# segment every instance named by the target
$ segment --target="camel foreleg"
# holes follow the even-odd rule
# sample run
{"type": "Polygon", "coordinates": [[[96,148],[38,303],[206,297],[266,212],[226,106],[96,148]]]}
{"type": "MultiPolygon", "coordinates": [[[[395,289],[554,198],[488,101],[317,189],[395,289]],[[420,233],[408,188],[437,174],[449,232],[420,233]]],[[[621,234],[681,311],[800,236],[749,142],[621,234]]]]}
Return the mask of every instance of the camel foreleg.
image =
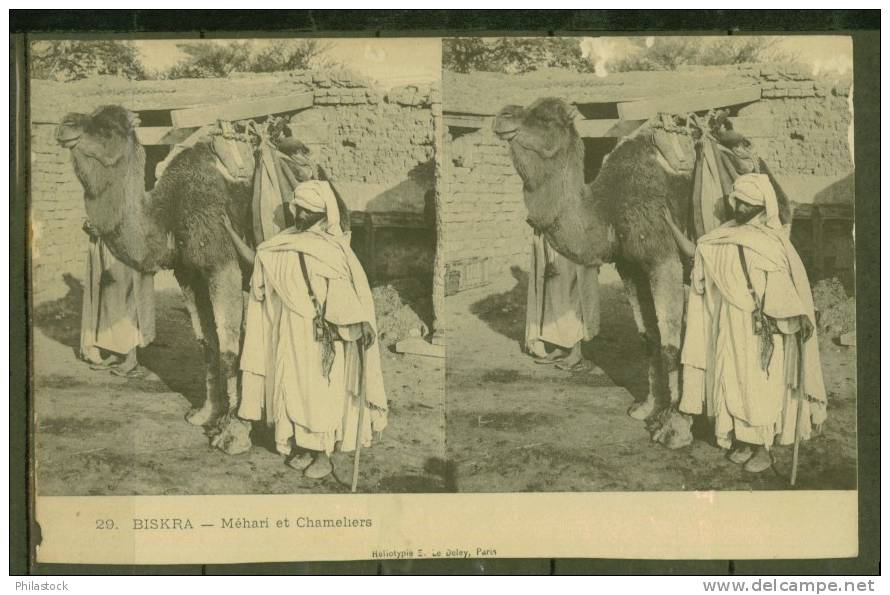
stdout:
{"type": "Polygon", "coordinates": [[[251,423],[238,417],[237,413],[240,402],[238,386],[238,373],[241,325],[243,312],[243,301],[241,289],[241,271],[236,262],[232,260],[211,275],[209,283],[213,314],[220,347],[220,375],[222,382],[221,398],[226,412],[220,423],[219,432],[212,441],[212,445],[231,455],[245,452],[251,448],[250,434],[251,423]]]}
{"type": "Polygon", "coordinates": [[[680,397],[679,390],[680,345],[685,294],[682,281],[683,277],[682,265],[678,257],[672,255],[650,271],[650,282],[655,313],[660,339],[659,365],[667,377],[667,402],[659,402],[661,412],[653,424],[653,439],[671,448],[678,448],[691,444],[692,440],[691,427],[691,420],[675,409],[680,397]]]}
{"type": "Polygon", "coordinates": [[[628,416],[641,421],[651,416],[656,410],[656,400],[654,388],[657,383],[657,363],[653,355],[657,350],[657,342],[651,331],[647,331],[640,300],[640,293],[649,291],[648,284],[628,273],[622,272],[622,277],[627,297],[630,303],[636,325],[644,347],[648,363],[648,394],[644,400],[635,402],[628,410],[628,416]]]}
{"type": "Polygon", "coordinates": [[[211,306],[206,288],[202,283],[193,284],[181,274],[176,274],[196,337],[201,344],[204,358],[205,384],[205,396],[201,407],[196,407],[187,412],[186,419],[192,425],[201,426],[214,425],[223,413],[219,397],[220,385],[219,346],[215,332],[211,306]]]}

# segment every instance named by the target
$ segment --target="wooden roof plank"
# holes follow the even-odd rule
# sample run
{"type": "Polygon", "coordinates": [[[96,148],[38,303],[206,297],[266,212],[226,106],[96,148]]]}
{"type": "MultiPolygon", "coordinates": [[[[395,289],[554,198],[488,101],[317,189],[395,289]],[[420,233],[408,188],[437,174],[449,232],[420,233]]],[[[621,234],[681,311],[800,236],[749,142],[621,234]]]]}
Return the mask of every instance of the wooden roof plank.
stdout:
{"type": "Polygon", "coordinates": [[[185,128],[177,128],[166,126],[158,126],[154,127],[139,127],[135,129],[136,138],[142,146],[163,145],[173,145],[181,142],[188,138],[196,129],[195,127],[185,128]]]}
{"type": "Polygon", "coordinates": [[[456,127],[476,129],[480,129],[486,126],[487,122],[490,118],[484,115],[466,114],[445,114],[445,124],[449,127],[456,127]]]}
{"type": "Polygon", "coordinates": [[[761,90],[759,86],[750,86],[699,92],[678,94],[627,102],[618,103],[618,112],[619,118],[629,120],[647,119],[661,113],[682,114],[710,109],[754,102],[761,98],[761,90]]]}
{"type": "Polygon", "coordinates": [[[645,120],[597,119],[579,119],[575,121],[576,128],[580,136],[584,138],[620,138],[629,135],[645,122],[645,120]]]}
{"type": "MultiPolygon", "coordinates": [[[[578,119],[575,124],[580,136],[590,138],[620,138],[631,133],[646,121],[644,120],[594,119],[578,119]]],[[[481,115],[459,114],[445,114],[445,122],[448,127],[454,127],[476,129],[481,129],[488,126],[491,118],[481,115]]]]}
{"type": "Polygon", "coordinates": [[[311,107],[314,103],[314,95],[311,91],[294,95],[270,97],[252,101],[171,110],[171,118],[173,126],[179,128],[191,128],[213,123],[219,120],[235,121],[288,112],[297,111],[311,107]]]}

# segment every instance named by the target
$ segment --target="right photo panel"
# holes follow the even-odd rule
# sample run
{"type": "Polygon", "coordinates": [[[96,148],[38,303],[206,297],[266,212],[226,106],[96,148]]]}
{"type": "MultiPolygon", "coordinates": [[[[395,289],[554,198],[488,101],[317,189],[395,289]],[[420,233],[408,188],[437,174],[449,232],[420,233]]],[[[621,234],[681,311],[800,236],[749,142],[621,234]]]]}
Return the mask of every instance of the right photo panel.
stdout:
{"type": "Polygon", "coordinates": [[[437,170],[444,266],[444,332],[448,348],[445,398],[447,449],[453,490],[468,492],[782,490],[848,490],[857,488],[855,297],[854,292],[852,42],[847,36],[650,37],[452,38],[443,40],[442,112],[444,139],[437,170]]]}

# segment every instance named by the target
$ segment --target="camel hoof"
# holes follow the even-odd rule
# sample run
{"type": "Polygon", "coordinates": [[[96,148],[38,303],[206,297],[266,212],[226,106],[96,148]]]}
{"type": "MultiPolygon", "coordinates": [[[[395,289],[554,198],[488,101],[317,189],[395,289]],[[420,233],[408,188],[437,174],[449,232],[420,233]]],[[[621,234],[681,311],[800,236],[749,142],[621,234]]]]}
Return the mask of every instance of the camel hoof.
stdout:
{"type": "Polygon", "coordinates": [[[220,416],[214,407],[206,403],[200,408],[193,408],[186,414],[185,419],[189,424],[197,426],[206,426],[211,425],[217,422],[220,416]]]}
{"type": "Polygon", "coordinates": [[[250,422],[231,416],[222,426],[219,433],[212,439],[211,446],[215,447],[230,455],[236,455],[249,451],[252,445],[250,438],[250,432],[251,426],[250,422]]]}
{"type": "Polygon", "coordinates": [[[679,449],[690,445],[694,442],[691,430],[692,418],[682,414],[678,411],[674,409],[669,409],[660,420],[660,424],[654,431],[652,435],[652,440],[661,444],[671,450],[679,449]]]}
{"type": "Polygon", "coordinates": [[[647,419],[655,413],[656,407],[654,396],[648,395],[645,401],[635,403],[628,409],[628,415],[632,418],[641,421],[643,421],[647,419]]]}

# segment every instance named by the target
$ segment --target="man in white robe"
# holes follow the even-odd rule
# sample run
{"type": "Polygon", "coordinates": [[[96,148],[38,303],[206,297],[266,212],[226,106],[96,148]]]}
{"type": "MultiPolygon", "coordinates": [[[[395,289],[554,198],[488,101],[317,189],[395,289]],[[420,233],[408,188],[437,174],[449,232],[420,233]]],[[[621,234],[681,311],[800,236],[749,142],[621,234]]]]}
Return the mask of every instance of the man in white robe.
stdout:
{"type": "Polygon", "coordinates": [[[532,241],[525,335],[525,350],[536,358],[536,362],[544,364],[554,364],[561,369],[570,370],[580,365],[582,360],[581,341],[591,341],[599,332],[599,300],[598,267],[580,265],[572,262],[554,250],[542,234],[535,232],[532,241]]]}
{"type": "Polygon", "coordinates": [[[696,246],[687,311],[687,323],[682,354],[683,391],[679,410],[690,415],[705,413],[714,420],[717,445],[729,449],[736,445],[729,458],[751,472],[760,472],[772,467],[770,448],[774,443],[791,444],[797,432],[806,440],[826,418],[826,395],[822,376],[811,291],[805,269],[780,222],[775,193],[767,175],[747,174],[737,177],[730,197],[736,217],[701,237],[696,246]]]}
{"type": "Polygon", "coordinates": [[[387,424],[387,407],[376,335],[376,320],[371,292],[363,269],[349,245],[349,235],[340,228],[338,205],[328,182],[312,181],[297,185],[292,203],[297,224],[261,244],[257,248],[245,321],[245,333],[240,366],[242,373],[242,397],[238,415],[247,420],[265,420],[273,425],[277,450],[290,458],[288,464],[315,480],[329,475],[333,468],[330,456],[337,446],[343,452],[353,451],[360,436],[363,447],[371,444],[372,432],[382,431],[387,424]],[[358,428],[360,403],[364,403],[363,428],[358,428]]]}
{"type": "Polygon", "coordinates": [[[130,267],[116,258],[104,243],[89,223],[85,222],[84,229],[90,237],[87,255],[82,308],[80,350],[80,357],[90,363],[94,369],[108,369],[115,375],[135,375],[138,364],[136,347],[145,347],[153,341],[155,333],[154,276],[149,273],[142,273],[130,267]]]}

